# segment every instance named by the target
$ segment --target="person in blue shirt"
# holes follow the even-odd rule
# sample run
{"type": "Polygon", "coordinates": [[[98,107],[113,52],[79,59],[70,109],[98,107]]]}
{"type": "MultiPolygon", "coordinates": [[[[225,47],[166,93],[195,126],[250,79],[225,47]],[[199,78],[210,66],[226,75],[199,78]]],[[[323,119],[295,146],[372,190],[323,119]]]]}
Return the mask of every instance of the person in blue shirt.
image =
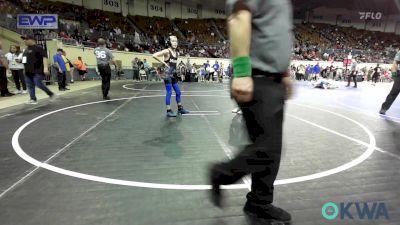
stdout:
{"type": "Polygon", "coordinates": [[[214,76],[216,73],[218,77],[219,75],[219,67],[220,67],[217,61],[215,61],[215,64],[213,66],[214,71],[213,75],[212,80],[214,80],[214,76]]]}
{"type": "Polygon", "coordinates": [[[206,63],[204,63],[204,67],[206,68],[210,67],[209,61],[208,59],[206,63]]]}
{"type": "Polygon", "coordinates": [[[201,81],[204,82],[205,80],[205,73],[206,75],[205,68],[203,67],[201,68],[200,69],[201,81]]]}
{"type": "Polygon", "coordinates": [[[317,80],[318,77],[321,71],[321,69],[319,65],[319,63],[317,63],[313,68],[313,79],[316,80],[317,80]]]}
{"type": "Polygon", "coordinates": [[[233,73],[233,68],[231,64],[229,64],[227,68],[226,73],[229,78],[231,78],[233,73]]]}
{"type": "Polygon", "coordinates": [[[61,91],[70,90],[66,88],[66,75],[67,69],[64,61],[62,56],[63,50],[64,49],[57,49],[57,53],[53,56],[53,59],[55,67],[57,67],[57,74],[59,90],[61,91]]]}
{"type": "Polygon", "coordinates": [[[219,70],[219,65],[217,61],[215,61],[215,64],[213,66],[214,70],[217,71],[219,70]]]}

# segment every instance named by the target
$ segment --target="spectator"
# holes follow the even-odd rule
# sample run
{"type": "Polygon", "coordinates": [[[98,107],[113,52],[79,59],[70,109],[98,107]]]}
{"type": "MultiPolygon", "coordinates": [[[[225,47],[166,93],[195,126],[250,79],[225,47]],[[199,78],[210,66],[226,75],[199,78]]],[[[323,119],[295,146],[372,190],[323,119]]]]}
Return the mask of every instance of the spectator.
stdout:
{"type": "Polygon", "coordinates": [[[306,75],[305,77],[306,71],[306,67],[302,64],[298,67],[297,71],[298,69],[298,76],[299,74],[298,79],[300,80],[304,80],[305,82],[306,78],[306,75]]]}
{"type": "Polygon", "coordinates": [[[87,64],[83,62],[82,58],[80,55],[77,60],[74,62],[76,63],[74,63],[78,71],[79,75],[81,79],[81,81],[84,81],[86,79],[87,69],[87,64]]]}
{"type": "Polygon", "coordinates": [[[229,64],[227,68],[227,73],[226,71],[227,76],[231,79],[233,72],[233,68],[231,64],[229,64]]]}
{"type": "Polygon", "coordinates": [[[22,57],[23,53],[20,50],[20,46],[11,45],[10,48],[10,52],[6,54],[7,59],[9,68],[11,71],[13,78],[15,84],[17,89],[17,94],[26,93],[26,84],[24,74],[24,66],[22,63],[22,57]],[[21,88],[21,83],[22,85],[22,91],[21,88]]]}
{"type": "Polygon", "coordinates": [[[61,49],[57,49],[57,53],[53,56],[54,66],[56,68],[57,72],[58,83],[59,91],[63,91],[70,90],[66,88],[66,76],[67,70],[66,66],[65,61],[62,56],[63,50],[61,49]]]}
{"type": "MultiPolygon", "coordinates": [[[[67,80],[68,80],[72,83],[74,83],[73,77],[71,73],[71,68],[73,68],[73,64],[71,62],[66,56],[66,53],[63,49],[62,51],[62,57],[65,63],[66,69],[66,76],[67,80]]],[[[65,89],[68,90],[70,89],[65,89]]]]}
{"type": "Polygon", "coordinates": [[[139,69],[138,64],[139,60],[136,56],[132,61],[133,75],[133,80],[137,80],[136,81],[140,80],[139,73],[139,69]]]}
{"type": "Polygon", "coordinates": [[[204,62],[204,72],[205,80],[209,81],[209,66],[210,68],[209,60],[207,60],[205,64],[204,62]]]}
{"type": "Polygon", "coordinates": [[[36,45],[36,42],[33,36],[27,35],[21,37],[24,41],[27,47],[23,54],[23,59],[22,63],[24,63],[26,82],[29,91],[30,99],[27,104],[37,104],[37,99],[35,93],[35,86],[36,86],[45,92],[51,99],[55,94],[49,90],[42,82],[45,75],[48,76],[50,75],[48,67],[48,58],[47,54],[41,46],[36,45]]]}
{"type": "Polygon", "coordinates": [[[319,65],[319,63],[317,63],[313,68],[313,79],[316,80],[317,80],[321,71],[321,69],[319,65]]]}
{"type": "Polygon", "coordinates": [[[193,78],[192,78],[191,74],[192,68],[192,64],[191,66],[190,60],[188,57],[187,60],[185,67],[186,68],[185,75],[185,80],[187,80],[187,82],[191,82],[193,78]]]}
{"type": "Polygon", "coordinates": [[[144,65],[143,60],[142,62],[139,58],[137,64],[138,65],[138,69],[141,70],[145,69],[144,68],[144,65]]]}
{"type": "Polygon", "coordinates": [[[144,62],[142,60],[138,59],[137,65],[138,63],[139,74],[140,80],[143,80],[143,77],[146,77],[146,80],[148,80],[148,75],[144,69],[144,62]]]}
{"type": "Polygon", "coordinates": [[[143,58],[143,67],[146,72],[146,74],[149,74],[150,69],[150,65],[145,58],[144,60],[143,58]]]}
{"type": "Polygon", "coordinates": [[[185,63],[182,61],[180,61],[179,65],[178,63],[178,68],[179,74],[181,78],[182,83],[183,82],[185,81],[186,67],[185,63]]]}
{"type": "Polygon", "coordinates": [[[219,65],[217,61],[216,60],[213,66],[214,73],[213,74],[213,81],[214,79],[214,75],[217,75],[219,78],[219,65]]]}
{"type": "Polygon", "coordinates": [[[7,86],[8,82],[6,72],[7,74],[8,64],[7,59],[5,55],[2,50],[2,43],[0,40],[0,86],[1,96],[4,97],[8,97],[13,95],[14,94],[10,93],[7,86]]]}
{"type": "Polygon", "coordinates": [[[219,66],[219,72],[222,77],[224,74],[224,66],[222,62],[221,62],[219,66]]]}

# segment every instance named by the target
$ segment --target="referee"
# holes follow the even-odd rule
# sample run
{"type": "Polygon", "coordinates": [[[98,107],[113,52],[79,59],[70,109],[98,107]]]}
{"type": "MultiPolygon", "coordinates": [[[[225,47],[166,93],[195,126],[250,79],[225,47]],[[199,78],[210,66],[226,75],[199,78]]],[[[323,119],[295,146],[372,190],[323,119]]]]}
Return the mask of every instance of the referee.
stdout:
{"type": "Polygon", "coordinates": [[[347,83],[346,87],[349,87],[351,82],[351,79],[353,79],[354,83],[354,88],[357,88],[357,68],[358,64],[357,59],[354,59],[354,61],[352,65],[350,74],[348,76],[348,85],[347,83]]]}
{"type": "Polygon", "coordinates": [[[102,89],[103,99],[106,100],[110,100],[110,98],[108,95],[110,89],[111,73],[111,69],[110,64],[116,65],[114,58],[111,51],[107,48],[106,47],[106,43],[104,39],[100,38],[98,40],[98,47],[94,49],[94,53],[96,57],[97,64],[98,70],[102,79],[102,89]]]}
{"type": "Polygon", "coordinates": [[[284,223],[291,221],[291,216],[288,212],[273,205],[274,182],[278,173],[281,158],[284,103],[285,99],[290,97],[292,93],[292,83],[286,72],[289,66],[292,42],[292,8],[289,0],[226,0],[226,7],[229,14],[228,23],[234,77],[231,86],[232,95],[242,110],[251,142],[232,160],[212,165],[209,172],[212,187],[211,194],[211,201],[218,207],[222,207],[222,196],[220,185],[226,185],[234,183],[247,174],[251,174],[252,181],[251,190],[247,195],[247,201],[244,207],[244,212],[252,218],[284,223]]]}
{"type": "Polygon", "coordinates": [[[396,54],[392,67],[392,77],[394,81],[394,83],[392,89],[388,95],[385,102],[382,104],[381,109],[379,113],[383,115],[385,115],[387,110],[389,110],[389,109],[399,94],[400,90],[400,69],[398,65],[400,64],[400,51],[396,54]]]}

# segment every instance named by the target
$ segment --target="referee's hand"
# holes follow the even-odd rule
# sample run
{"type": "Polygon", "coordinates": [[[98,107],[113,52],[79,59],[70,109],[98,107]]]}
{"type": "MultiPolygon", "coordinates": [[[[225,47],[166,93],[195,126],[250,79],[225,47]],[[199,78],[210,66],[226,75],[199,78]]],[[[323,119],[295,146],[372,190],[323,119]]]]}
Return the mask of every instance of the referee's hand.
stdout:
{"type": "Polygon", "coordinates": [[[243,103],[250,102],[253,98],[254,85],[252,77],[240,77],[236,78],[233,78],[231,88],[232,95],[238,103],[243,103]]]}
{"type": "Polygon", "coordinates": [[[294,94],[294,90],[293,83],[292,79],[289,77],[283,77],[282,82],[284,85],[286,93],[285,100],[291,99],[294,94]]]}

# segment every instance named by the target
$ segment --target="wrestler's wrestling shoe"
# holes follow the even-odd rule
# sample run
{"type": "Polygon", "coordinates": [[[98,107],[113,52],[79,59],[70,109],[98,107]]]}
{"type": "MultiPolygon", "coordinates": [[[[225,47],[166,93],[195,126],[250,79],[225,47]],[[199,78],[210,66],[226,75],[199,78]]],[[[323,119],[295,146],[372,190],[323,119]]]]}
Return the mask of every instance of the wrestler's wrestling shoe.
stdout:
{"type": "Polygon", "coordinates": [[[169,117],[177,117],[177,114],[170,110],[168,112],[167,110],[166,116],[169,117]]]}
{"type": "Polygon", "coordinates": [[[190,112],[182,107],[178,109],[178,113],[181,114],[186,114],[190,113],[190,112]]]}

